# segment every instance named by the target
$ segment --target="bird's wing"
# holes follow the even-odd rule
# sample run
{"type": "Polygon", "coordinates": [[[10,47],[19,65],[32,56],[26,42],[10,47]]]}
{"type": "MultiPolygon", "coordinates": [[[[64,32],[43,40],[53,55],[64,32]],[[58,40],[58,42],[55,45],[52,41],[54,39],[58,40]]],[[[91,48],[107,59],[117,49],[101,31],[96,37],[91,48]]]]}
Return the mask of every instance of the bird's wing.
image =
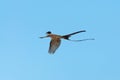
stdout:
{"type": "Polygon", "coordinates": [[[54,54],[54,53],[60,45],[61,41],[60,38],[55,38],[57,39],[53,39],[50,41],[49,52],[50,53],[54,54]]]}
{"type": "Polygon", "coordinates": [[[69,39],[70,36],[78,33],[85,32],[87,31],[83,30],[80,30],[82,31],[78,31],[70,34],[64,35],[63,34],[62,38],[67,39],[69,39]]]}

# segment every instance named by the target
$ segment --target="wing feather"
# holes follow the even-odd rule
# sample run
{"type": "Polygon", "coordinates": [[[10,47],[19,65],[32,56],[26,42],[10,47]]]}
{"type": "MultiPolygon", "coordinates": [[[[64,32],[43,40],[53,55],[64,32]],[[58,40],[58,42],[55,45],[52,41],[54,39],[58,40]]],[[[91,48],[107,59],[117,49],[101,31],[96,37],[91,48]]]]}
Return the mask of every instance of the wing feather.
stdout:
{"type": "Polygon", "coordinates": [[[56,50],[57,50],[60,45],[61,41],[60,38],[54,38],[56,39],[51,39],[50,43],[49,52],[50,53],[54,54],[56,50]]]}

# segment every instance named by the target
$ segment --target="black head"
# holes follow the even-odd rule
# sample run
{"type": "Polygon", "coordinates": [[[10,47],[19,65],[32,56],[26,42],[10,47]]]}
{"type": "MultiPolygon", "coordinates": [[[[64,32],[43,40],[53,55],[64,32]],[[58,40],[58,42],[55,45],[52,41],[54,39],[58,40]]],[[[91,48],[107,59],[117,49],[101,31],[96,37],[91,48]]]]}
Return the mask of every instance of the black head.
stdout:
{"type": "Polygon", "coordinates": [[[51,31],[47,31],[49,32],[46,32],[46,34],[51,34],[51,31]]]}

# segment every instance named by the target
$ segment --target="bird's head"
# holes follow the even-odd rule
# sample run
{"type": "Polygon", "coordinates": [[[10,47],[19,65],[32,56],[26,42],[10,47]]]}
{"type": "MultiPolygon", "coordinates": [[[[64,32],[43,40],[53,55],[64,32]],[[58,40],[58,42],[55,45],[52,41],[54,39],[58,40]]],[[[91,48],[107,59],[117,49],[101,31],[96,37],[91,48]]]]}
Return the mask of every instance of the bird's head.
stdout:
{"type": "Polygon", "coordinates": [[[51,34],[53,32],[49,31],[47,32],[45,33],[47,34],[51,34]]]}

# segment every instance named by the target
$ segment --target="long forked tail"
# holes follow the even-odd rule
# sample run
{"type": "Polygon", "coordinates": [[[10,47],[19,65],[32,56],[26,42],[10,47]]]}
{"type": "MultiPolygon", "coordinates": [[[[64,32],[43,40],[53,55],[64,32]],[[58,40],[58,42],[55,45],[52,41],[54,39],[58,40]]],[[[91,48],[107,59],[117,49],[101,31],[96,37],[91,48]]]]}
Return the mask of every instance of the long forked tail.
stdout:
{"type": "Polygon", "coordinates": [[[66,40],[77,42],[85,41],[90,40],[96,40],[93,38],[89,38],[87,39],[75,40],[68,39],[66,40]]]}
{"type": "Polygon", "coordinates": [[[87,32],[84,30],[80,30],[82,31],[78,31],[70,34],[64,35],[63,34],[62,38],[69,40],[69,37],[72,35],[83,32],[87,32]]]}

